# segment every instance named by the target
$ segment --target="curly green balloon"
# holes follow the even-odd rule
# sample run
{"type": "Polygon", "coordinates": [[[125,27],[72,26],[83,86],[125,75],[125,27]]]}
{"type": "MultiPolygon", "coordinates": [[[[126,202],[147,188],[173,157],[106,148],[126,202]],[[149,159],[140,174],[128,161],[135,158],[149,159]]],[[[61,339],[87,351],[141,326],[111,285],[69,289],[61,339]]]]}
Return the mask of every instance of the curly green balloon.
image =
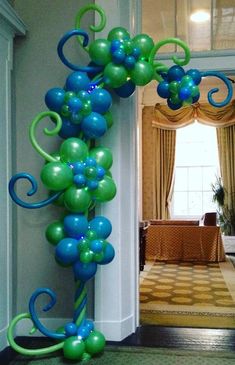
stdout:
{"type": "Polygon", "coordinates": [[[49,130],[46,128],[44,128],[44,133],[48,136],[53,136],[57,134],[60,130],[62,126],[62,121],[59,115],[55,112],[50,111],[46,111],[46,112],[39,113],[33,120],[30,127],[29,133],[29,137],[32,144],[32,145],[35,149],[46,161],[55,162],[57,161],[57,159],[47,153],[41,148],[36,140],[35,135],[35,131],[38,124],[43,118],[48,117],[53,118],[53,120],[56,124],[56,126],[53,130],[49,130]]]}
{"type": "MultiPolygon", "coordinates": [[[[100,32],[105,28],[106,24],[106,16],[104,10],[99,6],[95,4],[90,4],[81,8],[76,15],[75,26],[76,29],[80,29],[81,27],[81,20],[85,13],[91,10],[97,11],[99,13],[100,17],[100,24],[96,26],[92,25],[89,26],[89,29],[94,32],[100,32]]],[[[81,37],[78,36],[77,39],[79,43],[79,44],[83,46],[83,42],[81,38],[81,37]]],[[[87,52],[89,51],[89,47],[87,46],[88,47],[83,47],[87,52]]]]}
{"type": "Polygon", "coordinates": [[[161,47],[167,44],[175,44],[181,47],[184,51],[185,55],[184,59],[179,59],[175,56],[172,57],[173,62],[179,66],[183,66],[189,63],[191,55],[190,54],[190,50],[185,42],[184,42],[177,38],[168,38],[166,39],[161,41],[156,44],[153,48],[149,56],[149,63],[150,63],[154,66],[155,74],[156,72],[155,79],[160,82],[164,80],[162,78],[158,72],[162,72],[167,71],[168,68],[163,64],[159,62],[154,62],[154,57],[155,59],[156,54],[161,47]]]}
{"type": "Polygon", "coordinates": [[[30,313],[23,313],[21,314],[16,316],[11,322],[8,329],[7,335],[8,341],[11,347],[16,351],[24,355],[30,355],[28,356],[37,355],[43,355],[51,353],[59,350],[63,348],[64,344],[64,341],[52,346],[43,348],[41,349],[26,349],[20,346],[15,342],[14,337],[14,329],[18,322],[23,319],[28,319],[32,320],[31,317],[30,313]]]}

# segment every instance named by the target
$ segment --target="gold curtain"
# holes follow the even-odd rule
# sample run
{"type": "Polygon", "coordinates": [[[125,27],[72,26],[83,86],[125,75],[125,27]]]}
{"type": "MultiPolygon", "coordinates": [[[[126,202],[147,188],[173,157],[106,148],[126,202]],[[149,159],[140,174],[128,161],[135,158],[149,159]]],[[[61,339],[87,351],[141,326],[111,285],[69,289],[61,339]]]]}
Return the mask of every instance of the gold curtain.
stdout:
{"type": "Polygon", "coordinates": [[[152,109],[152,121],[153,127],[171,130],[174,130],[188,125],[193,123],[196,118],[198,122],[203,124],[210,125],[218,128],[232,126],[235,122],[235,101],[233,101],[225,107],[218,108],[214,107],[207,103],[197,103],[187,106],[175,111],[170,109],[167,105],[156,104],[155,106],[147,107],[152,109]]]}
{"type": "Polygon", "coordinates": [[[176,131],[172,130],[165,130],[158,128],[154,128],[153,132],[154,146],[154,154],[155,162],[153,166],[153,194],[154,218],[159,219],[170,219],[170,205],[172,189],[173,176],[174,172],[175,154],[176,135],[176,131]]]}
{"type": "Polygon", "coordinates": [[[172,131],[156,128],[152,128],[153,114],[153,109],[149,108],[143,108],[143,122],[142,135],[143,141],[142,146],[143,158],[142,160],[143,164],[143,220],[156,219],[165,219],[169,218],[169,205],[171,198],[171,193],[174,169],[175,153],[176,131],[172,131]]]}
{"type": "Polygon", "coordinates": [[[226,128],[217,128],[217,139],[218,143],[219,157],[221,173],[223,184],[228,194],[226,204],[228,204],[228,208],[230,209],[235,206],[235,168],[234,164],[235,158],[235,124],[226,128]]]}

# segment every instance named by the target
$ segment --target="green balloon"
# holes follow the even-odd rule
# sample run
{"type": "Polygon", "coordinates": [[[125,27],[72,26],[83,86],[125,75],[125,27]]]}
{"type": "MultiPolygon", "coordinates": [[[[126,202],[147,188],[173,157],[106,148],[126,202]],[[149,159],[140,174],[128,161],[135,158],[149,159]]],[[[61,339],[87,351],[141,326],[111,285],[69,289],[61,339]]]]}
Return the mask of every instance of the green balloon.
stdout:
{"type": "Polygon", "coordinates": [[[118,39],[119,40],[129,39],[130,38],[130,34],[129,33],[125,28],[121,27],[115,27],[109,32],[108,36],[108,40],[110,41],[118,39]]]}
{"type": "Polygon", "coordinates": [[[104,252],[102,252],[94,254],[94,261],[98,263],[104,259],[104,252]]]}
{"type": "Polygon", "coordinates": [[[154,70],[152,65],[145,61],[138,61],[137,63],[136,61],[135,67],[130,71],[130,75],[131,79],[135,84],[139,86],[143,86],[149,83],[152,79],[154,74],[154,70]]]}
{"type": "Polygon", "coordinates": [[[93,252],[88,249],[89,250],[85,250],[81,252],[80,256],[80,260],[81,262],[86,264],[92,262],[94,254],[93,253],[93,252]]]}
{"type": "Polygon", "coordinates": [[[64,357],[67,359],[72,360],[79,360],[81,359],[83,354],[85,351],[85,343],[76,336],[71,336],[65,340],[63,348],[64,357]]]}
{"type": "Polygon", "coordinates": [[[89,155],[90,157],[94,158],[97,162],[97,164],[101,166],[106,170],[110,169],[112,165],[113,161],[112,153],[110,149],[106,147],[96,147],[92,149],[91,148],[89,155]]]}
{"type": "Polygon", "coordinates": [[[109,111],[104,114],[103,115],[104,119],[105,118],[107,125],[107,127],[108,129],[112,127],[113,123],[113,117],[111,112],[109,111]]]}
{"type": "Polygon", "coordinates": [[[104,39],[98,39],[91,43],[89,50],[89,53],[90,57],[97,65],[101,65],[102,66],[108,64],[110,61],[111,63],[111,54],[110,50],[111,44],[108,40],[104,39]]]}
{"type": "Polygon", "coordinates": [[[199,87],[196,85],[194,85],[190,87],[191,95],[193,97],[198,95],[199,93],[199,87]]]}
{"type": "Polygon", "coordinates": [[[178,94],[180,83],[177,81],[172,81],[171,83],[170,81],[169,87],[169,91],[174,94],[178,94]]]}
{"type": "Polygon", "coordinates": [[[116,194],[116,186],[112,178],[108,177],[109,176],[104,176],[104,179],[100,181],[97,189],[92,192],[92,194],[97,202],[104,202],[112,200],[116,194]]]}
{"type": "Polygon", "coordinates": [[[88,238],[84,238],[80,240],[79,239],[79,243],[78,248],[80,252],[84,250],[87,250],[89,247],[89,242],[90,242],[88,238]]]}
{"type": "Polygon", "coordinates": [[[90,241],[94,240],[98,238],[98,236],[96,232],[97,231],[91,230],[89,229],[86,234],[88,239],[90,240],[88,241],[90,241]]]}
{"type": "Polygon", "coordinates": [[[88,156],[88,148],[85,142],[78,138],[69,138],[63,142],[60,148],[60,152],[61,160],[64,162],[73,162],[84,161],[88,156]]]}
{"type": "Polygon", "coordinates": [[[56,245],[64,238],[65,238],[65,235],[63,223],[60,221],[55,221],[48,226],[45,233],[47,239],[51,244],[56,245]]]}
{"type": "Polygon", "coordinates": [[[80,189],[78,188],[74,185],[73,185],[65,191],[64,196],[64,203],[67,209],[72,212],[77,213],[85,213],[88,208],[91,202],[91,196],[90,192],[86,189],[84,188],[80,189]]]}
{"type": "Polygon", "coordinates": [[[96,167],[91,166],[87,166],[84,171],[84,175],[89,179],[95,179],[97,176],[97,171],[96,167]]]}
{"type": "Polygon", "coordinates": [[[50,190],[59,191],[65,189],[71,185],[73,181],[73,173],[71,168],[65,164],[60,162],[49,162],[48,164],[44,165],[44,166],[41,172],[41,179],[44,185],[50,190]]]}
{"type": "Polygon", "coordinates": [[[97,331],[92,331],[87,339],[86,338],[85,344],[85,348],[87,352],[93,355],[96,354],[100,353],[104,349],[105,345],[105,338],[103,334],[101,332],[97,331]]]}
{"type": "Polygon", "coordinates": [[[122,43],[124,43],[124,49],[126,54],[129,55],[133,52],[134,46],[133,42],[130,40],[126,40],[122,43]]]}
{"type": "Polygon", "coordinates": [[[128,73],[124,66],[115,64],[111,62],[107,64],[104,70],[104,82],[110,87],[114,88],[118,88],[124,84],[127,81],[128,73]]]}
{"type": "Polygon", "coordinates": [[[146,34],[138,34],[140,35],[136,35],[132,40],[134,47],[136,47],[140,49],[141,53],[140,58],[143,59],[148,59],[150,53],[153,47],[154,47],[154,43],[151,37],[150,37],[146,34]]]}

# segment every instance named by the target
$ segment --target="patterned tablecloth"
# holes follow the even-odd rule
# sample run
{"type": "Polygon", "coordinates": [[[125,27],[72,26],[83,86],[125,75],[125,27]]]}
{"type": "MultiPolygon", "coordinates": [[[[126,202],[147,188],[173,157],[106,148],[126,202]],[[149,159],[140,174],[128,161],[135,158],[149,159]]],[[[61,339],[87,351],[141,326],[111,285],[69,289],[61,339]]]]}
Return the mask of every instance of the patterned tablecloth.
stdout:
{"type": "Polygon", "coordinates": [[[216,226],[184,226],[166,225],[168,226],[160,225],[150,225],[148,228],[146,246],[146,259],[156,258],[158,260],[169,260],[192,261],[203,261],[210,262],[208,261],[216,262],[225,261],[225,254],[221,235],[220,228],[216,226]]]}

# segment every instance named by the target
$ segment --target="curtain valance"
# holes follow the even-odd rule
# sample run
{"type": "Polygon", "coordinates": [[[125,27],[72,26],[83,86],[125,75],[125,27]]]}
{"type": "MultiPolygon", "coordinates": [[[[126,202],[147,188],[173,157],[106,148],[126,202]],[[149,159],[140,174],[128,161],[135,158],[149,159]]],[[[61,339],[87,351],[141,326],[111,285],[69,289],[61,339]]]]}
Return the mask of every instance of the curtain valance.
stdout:
{"type": "Polygon", "coordinates": [[[154,106],[145,106],[143,110],[144,114],[148,113],[148,116],[152,118],[152,126],[158,128],[172,130],[180,128],[193,123],[196,118],[198,122],[203,124],[210,125],[219,128],[223,127],[227,127],[235,124],[235,99],[231,103],[224,107],[220,108],[216,108],[207,103],[197,103],[187,106],[175,111],[170,109],[167,105],[157,104],[154,106]]]}

